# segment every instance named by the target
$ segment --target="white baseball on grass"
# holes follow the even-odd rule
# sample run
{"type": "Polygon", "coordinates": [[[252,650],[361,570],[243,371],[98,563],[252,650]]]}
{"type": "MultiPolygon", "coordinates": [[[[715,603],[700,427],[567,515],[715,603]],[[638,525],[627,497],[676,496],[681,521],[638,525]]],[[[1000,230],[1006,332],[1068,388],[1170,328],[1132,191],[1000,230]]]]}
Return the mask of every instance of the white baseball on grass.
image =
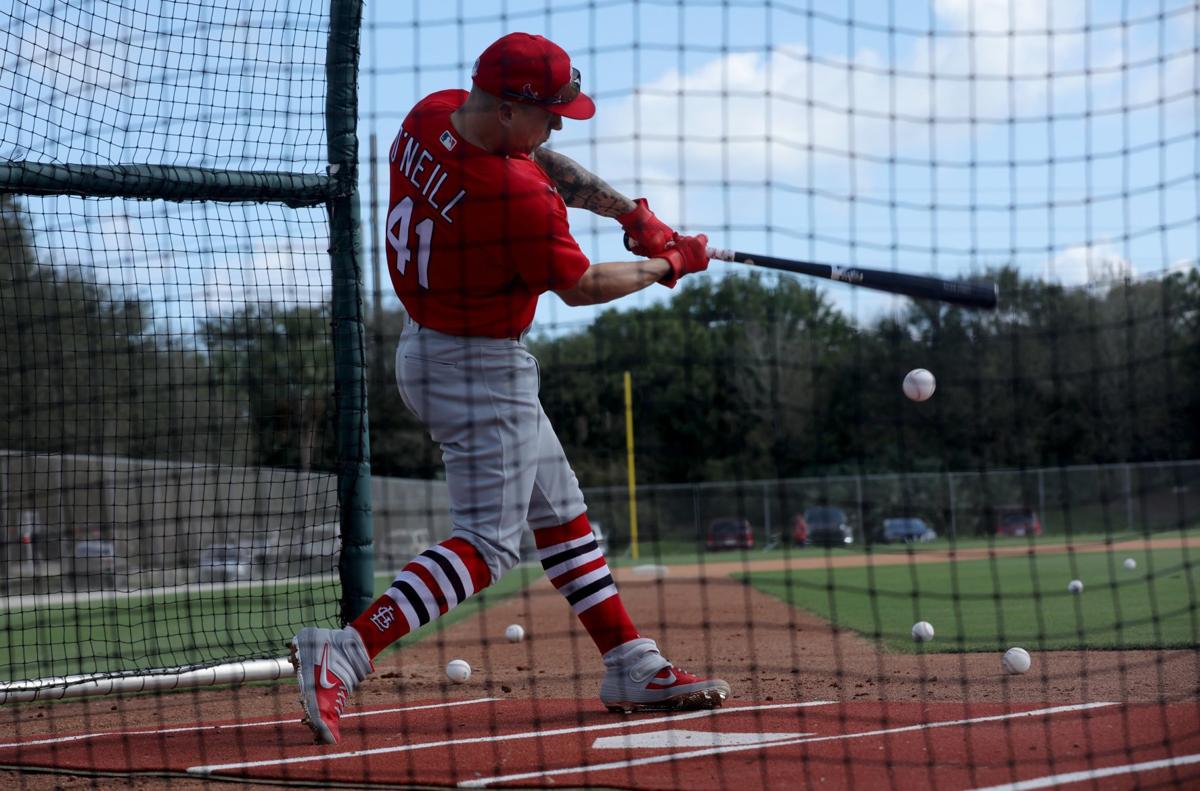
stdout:
{"type": "Polygon", "coordinates": [[[1124,561],[1124,567],[1129,570],[1133,570],[1136,569],[1137,563],[1134,558],[1126,558],[1124,561]]]}
{"type": "Polygon", "coordinates": [[[915,401],[925,401],[933,395],[936,388],[936,381],[934,375],[926,369],[920,368],[910,371],[903,380],[903,391],[908,398],[915,401]]]}
{"type": "Polygon", "coordinates": [[[457,684],[465,683],[470,677],[472,672],[469,663],[462,659],[453,659],[446,665],[445,672],[448,678],[453,682],[457,684]]]}
{"type": "Polygon", "coordinates": [[[1025,649],[1018,647],[1011,647],[1005,653],[1002,658],[1002,667],[1004,671],[1010,674],[1023,674],[1027,672],[1031,665],[1031,658],[1029,653],[1025,649]]]}
{"type": "Polygon", "coordinates": [[[505,631],[505,636],[508,641],[514,643],[522,641],[525,635],[525,629],[519,624],[510,624],[505,631]]]}
{"type": "Polygon", "coordinates": [[[928,621],[919,621],[913,625],[911,632],[913,640],[918,643],[923,642],[927,642],[933,639],[935,632],[933,627],[928,621]]]}
{"type": "Polygon", "coordinates": [[[1068,591],[1072,593],[1081,593],[1084,588],[1083,581],[1076,579],[1070,581],[1067,587],[1068,591]]]}

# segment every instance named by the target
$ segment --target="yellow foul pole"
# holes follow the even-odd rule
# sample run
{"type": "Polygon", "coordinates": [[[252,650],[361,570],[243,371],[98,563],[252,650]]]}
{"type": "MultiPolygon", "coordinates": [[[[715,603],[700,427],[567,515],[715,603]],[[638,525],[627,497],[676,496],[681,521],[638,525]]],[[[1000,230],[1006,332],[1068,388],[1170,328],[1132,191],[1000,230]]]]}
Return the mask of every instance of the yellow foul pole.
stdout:
{"type": "Polygon", "coordinates": [[[631,553],[634,560],[638,560],[639,554],[634,452],[631,376],[630,371],[624,371],[624,382],[627,456],[631,553]]]}

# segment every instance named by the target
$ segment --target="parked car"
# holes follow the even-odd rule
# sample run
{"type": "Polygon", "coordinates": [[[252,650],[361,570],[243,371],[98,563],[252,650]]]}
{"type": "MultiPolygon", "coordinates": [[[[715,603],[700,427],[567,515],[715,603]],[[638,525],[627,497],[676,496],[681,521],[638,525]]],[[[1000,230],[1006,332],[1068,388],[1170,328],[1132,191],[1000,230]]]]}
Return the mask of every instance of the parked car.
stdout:
{"type": "Polygon", "coordinates": [[[721,518],[711,521],[708,527],[706,541],[706,550],[711,551],[727,549],[752,549],[754,545],[753,532],[748,520],[736,518],[721,518]]]}
{"type": "Polygon", "coordinates": [[[341,547],[340,524],[332,522],[318,524],[305,526],[291,537],[284,554],[287,559],[290,574],[313,575],[325,575],[337,573],[341,547]]]}
{"type": "Polygon", "coordinates": [[[839,508],[827,506],[809,507],[804,513],[803,517],[807,527],[807,539],[809,544],[828,547],[845,546],[853,544],[853,531],[844,512],[839,508]]]}
{"type": "Polygon", "coordinates": [[[990,510],[990,521],[988,525],[990,529],[986,530],[987,535],[1008,536],[1013,537],[1038,536],[1042,535],[1042,528],[1039,518],[1033,509],[1023,506],[998,506],[990,510]]]}
{"type": "Polygon", "coordinates": [[[895,518],[885,518],[882,523],[882,542],[887,543],[915,543],[932,541],[937,538],[936,532],[922,519],[914,517],[897,517],[895,518]]]}
{"type": "Polygon", "coordinates": [[[199,582],[229,582],[250,579],[252,575],[253,558],[250,550],[234,544],[220,544],[206,547],[200,551],[198,559],[199,582]]]}
{"type": "Polygon", "coordinates": [[[277,534],[253,536],[248,544],[242,544],[243,549],[248,553],[252,564],[259,567],[270,565],[279,561],[280,549],[277,534]]]}
{"type": "Polygon", "coordinates": [[[116,576],[120,570],[114,541],[98,538],[89,538],[75,542],[72,555],[72,573],[77,582],[89,585],[94,584],[110,587],[115,584],[116,576]]]}
{"type": "Polygon", "coordinates": [[[803,514],[796,514],[793,518],[791,528],[791,545],[801,547],[807,544],[808,540],[808,528],[803,514]]]}

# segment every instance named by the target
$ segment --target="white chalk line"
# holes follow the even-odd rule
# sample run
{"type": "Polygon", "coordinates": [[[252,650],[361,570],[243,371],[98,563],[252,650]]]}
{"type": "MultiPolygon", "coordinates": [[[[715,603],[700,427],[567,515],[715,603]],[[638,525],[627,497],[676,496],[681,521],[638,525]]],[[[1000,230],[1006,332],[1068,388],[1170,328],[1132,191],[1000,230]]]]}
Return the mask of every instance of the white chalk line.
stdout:
{"type": "Polygon", "coordinates": [[[482,778],[460,782],[459,787],[484,787],[496,783],[549,777],[567,774],[591,773],[621,769],[657,763],[678,761],[746,750],[760,750],[827,741],[856,739],[900,733],[1050,715],[1120,705],[1113,702],[1094,703],[1073,705],[948,721],[942,721],[869,731],[820,737],[808,737],[750,745],[740,745],[712,748],[627,760],[482,778]]]}
{"type": "Polygon", "coordinates": [[[1200,754],[1193,754],[1124,765],[1106,767],[1052,775],[977,789],[974,791],[1022,791],[1059,786],[1061,784],[1082,782],[1117,775],[1157,770],[1200,763],[1200,754]]]}
{"type": "Polygon", "coordinates": [[[318,762],[444,747],[459,747],[471,744],[492,743],[615,729],[651,726],[660,726],[697,718],[742,713],[753,711],[788,709],[832,705],[835,701],[808,701],[793,703],[727,707],[639,720],[621,720],[616,722],[593,725],[530,731],[434,741],[359,750],[275,759],[190,767],[186,772],[197,775],[210,775],[229,770],[318,762]]]}
{"type": "MultiPolygon", "coordinates": [[[[0,749],[29,747],[52,744],[60,744],[114,736],[126,738],[131,737],[164,735],[200,731],[218,731],[301,723],[300,717],[281,720],[275,720],[228,724],[171,727],[146,730],[97,732],[11,743],[0,743],[0,749]]],[[[376,716],[386,714],[442,708],[448,708],[495,701],[499,698],[485,698],[367,711],[344,714],[342,719],[376,716]]]]}

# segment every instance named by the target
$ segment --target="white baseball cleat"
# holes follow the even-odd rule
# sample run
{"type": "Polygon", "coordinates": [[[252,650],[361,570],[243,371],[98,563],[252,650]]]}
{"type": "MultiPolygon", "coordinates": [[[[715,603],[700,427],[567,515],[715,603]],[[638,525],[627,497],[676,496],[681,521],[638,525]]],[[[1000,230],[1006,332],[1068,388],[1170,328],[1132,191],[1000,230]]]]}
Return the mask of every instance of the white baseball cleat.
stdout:
{"type": "Polygon", "coordinates": [[[609,652],[604,658],[607,670],[601,685],[600,696],[602,703],[612,712],[701,710],[720,707],[730,694],[730,686],[723,680],[701,678],[672,665],[658,650],[653,640],[639,638],[609,652]]]}
{"type": "Polygon", "coordinates": [[[349,695],[374,668],[360,635],[351,626],[339,630],[309,627],[301,630],[292,640],[290,646],[290,661],[296,670],[304,716],[302,721],[313,731],[316,743],[335,744],[340,740],[340,718],[349,695]]]}

